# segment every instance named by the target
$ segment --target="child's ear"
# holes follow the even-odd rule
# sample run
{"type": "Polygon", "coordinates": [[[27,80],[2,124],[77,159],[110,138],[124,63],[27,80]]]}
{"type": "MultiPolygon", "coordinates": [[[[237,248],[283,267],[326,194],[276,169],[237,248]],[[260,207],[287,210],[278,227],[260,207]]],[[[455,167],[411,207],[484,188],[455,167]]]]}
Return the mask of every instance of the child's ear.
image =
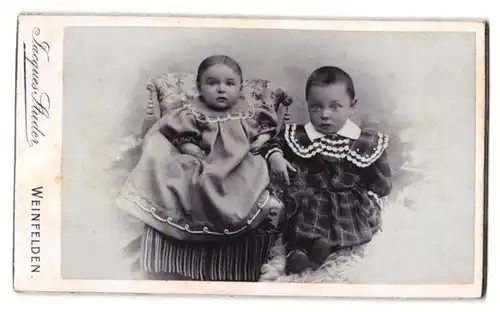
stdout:
{"type": "Polygon", "coordinates": [[[358,101],[357,99],[353,99],[351,102],[351,103],[350,107],[353,108],[355,107],[358,101]]]}

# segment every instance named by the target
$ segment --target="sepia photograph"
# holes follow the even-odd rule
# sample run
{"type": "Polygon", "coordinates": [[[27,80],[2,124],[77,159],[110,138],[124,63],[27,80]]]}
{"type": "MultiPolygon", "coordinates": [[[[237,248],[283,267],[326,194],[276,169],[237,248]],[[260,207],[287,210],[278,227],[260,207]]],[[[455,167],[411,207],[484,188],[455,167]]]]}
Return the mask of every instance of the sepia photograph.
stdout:
{"type": "Polygon", "coordinates": [[[16,89],[16,160],[14,282],[15,290],[256,295],[379,297],[481,297],[484,285],[486,164],[486,81],[487,25],[482,21],[394,21],[47,15],[24,15],[19,16],[16,89]]]}

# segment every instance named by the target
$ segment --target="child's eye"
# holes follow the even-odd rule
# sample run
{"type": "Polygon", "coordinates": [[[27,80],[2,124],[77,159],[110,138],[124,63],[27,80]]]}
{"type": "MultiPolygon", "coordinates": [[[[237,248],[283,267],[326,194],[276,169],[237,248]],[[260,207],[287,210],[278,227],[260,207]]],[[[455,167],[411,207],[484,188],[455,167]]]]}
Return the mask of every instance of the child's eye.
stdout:
{"type": "Polygon", "coordinates": [[[337,110],[343,107],[340,103],[335,102],[329,107],[331,107],[336,110],[337,110]]]}
{"type": "Polygon", "coordinates": [[[211,79],[207,79],[206,82],[206,83],[210,85],[214,85],[218,83],[218,80],[217,79],[209,78],[211,79]]]}

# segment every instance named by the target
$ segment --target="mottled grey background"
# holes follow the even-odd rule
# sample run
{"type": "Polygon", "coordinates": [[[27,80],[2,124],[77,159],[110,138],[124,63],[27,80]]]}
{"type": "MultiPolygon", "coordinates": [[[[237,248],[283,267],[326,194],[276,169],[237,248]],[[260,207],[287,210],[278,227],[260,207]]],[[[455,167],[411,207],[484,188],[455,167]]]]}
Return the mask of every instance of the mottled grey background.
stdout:
{"type": "Polygon", "coordinates": [[[352,75],[359,98],[358,113],[359,121],[369,120],[393,136],[392,158],[398,174],[395,178],[395,190],[384,216],[384,230],[371,244],[363,261],[349,272],[351,280],[356,283],[471,283],[473,278],[474,201],[475,79],[475,38],[473,34],[460,33],[291,31],[285,30],[178,29],[127,27],[80,27],[65,29],[64,52],[64,83],[62,272],[64,278],[100,279],[130,279],[129,261],[120,254],[122,247],[137,233],[115,209],[114,198],[125,174],[112,168],[111,163],[120,155],[124,139],[132,134],[137,134],[148,95],[145,85],[148,79],[169,71],[195,71],[200,61],[211,54],[229,54],[241,64],[246,79],[258,77],[267,79],[286,88],[296,101],[291,112],[295,121],[307,120],[303,104],[304,87],[308,74],[317,67],[328,64],[340,66],[352,75]],[[424,172],[417,180],[414,171],[424,172]]]}

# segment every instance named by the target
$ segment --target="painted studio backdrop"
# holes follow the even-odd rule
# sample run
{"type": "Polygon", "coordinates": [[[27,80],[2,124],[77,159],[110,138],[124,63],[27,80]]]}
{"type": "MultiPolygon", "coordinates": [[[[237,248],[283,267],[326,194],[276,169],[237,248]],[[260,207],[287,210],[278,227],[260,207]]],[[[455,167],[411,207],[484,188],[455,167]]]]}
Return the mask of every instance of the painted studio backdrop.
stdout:
{"type": "Polygon", "coordinates": [[[62,260],[62,278],[103,279],[130,279],[136,277],[130,270],[130,263],[122,254],[122,247],[137,234],[136,230],[114,206],[116,195],[127,174],[125,156],[140,132],[148,98],[147,82],[162,74],[170,72],[195,72],[199,63],[210,54],[228,54],[242,65],[244,79],[262,78],[285,88],[294,101],[289,111],[293,123],[308,121],[304,101],[305,82],[310,72],[321,65],[334,65],[342,68],[353,77],[358,99],[355,122],[375,125],[392,138],[389,153],[394,175],[394,188],[383,214],[383,229],[369,245],[364,256],[349,272],[349,280],[354,283],[471,283],[473,278],[474,233],[475,39],[473,34],[456,33],[303,31],[226,29],[183,29],[120,27],[72,27],[65,29],[64,50],[64,80],[62,260]]]}

